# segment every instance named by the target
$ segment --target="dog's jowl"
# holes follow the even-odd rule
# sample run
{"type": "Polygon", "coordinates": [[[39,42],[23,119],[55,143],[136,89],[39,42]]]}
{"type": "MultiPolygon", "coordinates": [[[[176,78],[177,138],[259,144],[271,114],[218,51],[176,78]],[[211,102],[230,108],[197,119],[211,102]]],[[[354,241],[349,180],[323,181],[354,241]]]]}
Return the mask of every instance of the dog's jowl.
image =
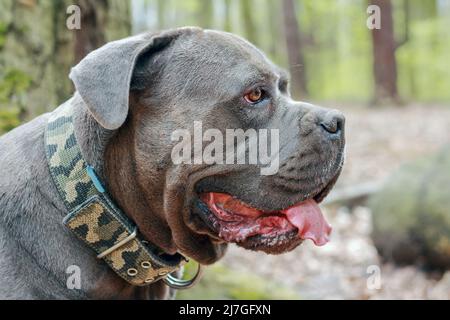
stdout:
{"type": "Polygon", "coordinates": [[[211,264],[222,258],[229,242],[246,248],[277,254],[294,249],[303,241],[308,239],[321,246],[330,240],[331,229],[318,206],[337,180],[344,160],[344,116],[339,112],[292,100],[288,91],[288,75],[268,60],[262,52],[244,39],[228,33],[196,28],[180,28],[152,34],[147,33],[110,43],[92,52],[71,70],[70,77],[76,89],[73,97],[50,113],[44,114],[0,137],[0,298],[167,298],[172,296],[176,274],[187,260],[192,259],[203,265],[211,264]],[[195,122],[201,122],[204,135],[200,137],[200,153],[212,156],[206,161],[173,161],[173,151],[179,142],[172,134],[180,129],[194,137],[195,122]],[[242,139],[226,139],[228,129],[266,134],[267,147],[245,134],[242,139]],[[78,266],[80,278],[75,289],[67,286],[68,266],[78,266]],[[232,149],[233,159],[239,159],[239,153],[246,153],[245,161],[227,162],[225,155],[232,149]],[[270,174],[263,174],[273,160],[277,162],[270,174]],[[224,137],[223,143],[211,143],[218,137],[224,137]],[[219,153],[225,161],[213,161],[219,153]]]}

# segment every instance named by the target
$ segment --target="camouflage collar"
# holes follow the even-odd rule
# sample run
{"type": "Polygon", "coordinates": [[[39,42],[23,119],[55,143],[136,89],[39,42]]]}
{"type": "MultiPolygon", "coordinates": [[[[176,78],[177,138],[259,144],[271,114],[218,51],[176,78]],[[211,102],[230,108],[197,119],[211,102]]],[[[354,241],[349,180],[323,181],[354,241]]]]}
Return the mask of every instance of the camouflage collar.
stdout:
{"type": "Polygon", "coordinates": [[[170,280],[176,280],[169,274],[179,269],[187,262],[186,258],[179,254],[171,255],[165,254],[143,239],[135,225],[112,201],[96,175],[94,169],[85,162],[75,136],[72,118],[72,106],[67,103],[58,108],[50,115],[45,134],[45,148],[50,172],[56,187],[69,213],[63,220],[64,225],[93,250],[99,259],[103,259],[117,274],[131,284],[141,286],[163,279],[170,285],[170,280]]]}

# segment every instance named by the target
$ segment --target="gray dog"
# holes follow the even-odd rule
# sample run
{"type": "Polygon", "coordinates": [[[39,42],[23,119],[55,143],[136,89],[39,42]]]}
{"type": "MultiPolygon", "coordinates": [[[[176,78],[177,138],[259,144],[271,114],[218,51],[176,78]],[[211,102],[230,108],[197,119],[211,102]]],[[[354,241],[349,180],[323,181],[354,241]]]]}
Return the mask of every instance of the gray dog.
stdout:
{"type": "Polygon", "coordinates": [[[15,299],[136,299],[162,299],[170,297],[172,291],[163,279],[183,265],[176,256],[188,257],[204,265],[213,263],[223,256],[228,242],[236,243],[244,248],[278,254],[291,250],[307,238],[322,246],[327,240],[330,230],[317,205],[327,194],[337,179],[343,163],[344,137],[344,118],[340,112],[290,100],[287,75],[267,59],[263,53],[242,38],[223,32],[193,28],[181,28],[153,34],[144,34],[109,43],[90,54],[72,69],[70,76],[77,90],[73,97],[51,114],[45,114],[13,130],[0,138],[0,298],[15,299]],[[226,129],[276,129],[279,133],[279,170],[273,175],[261,175],[261,164],[175,164],[171,158],[173,147],[178,143],[170,137],[174,131],[181,128],[192,131],[194,121],[201,121],[204,129],[215,128],[225,135],[226,129]],[[69,288],[70,266],[79,268],[81,285],[77,288],[69,288]],[[60,164],[70,164],[77,176],[60,164]],[[68,157],[67,151],[80,149],[68,157]]]}

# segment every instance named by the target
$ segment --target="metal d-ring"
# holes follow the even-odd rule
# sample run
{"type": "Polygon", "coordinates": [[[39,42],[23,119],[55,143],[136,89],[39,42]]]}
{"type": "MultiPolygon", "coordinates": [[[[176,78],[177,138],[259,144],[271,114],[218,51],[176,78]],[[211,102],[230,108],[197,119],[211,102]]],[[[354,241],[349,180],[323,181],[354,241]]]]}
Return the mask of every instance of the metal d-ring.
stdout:
{"type": "Polygon", "coordinates": [[[193,278],[188,280],[185,280],[177,278],[169,274],[163,280],[168,286],[174,289],[187,289],[192,287],[201,279],[203,272],[203,267],[199,262],[198,264],[197,271],[193,278]]]}

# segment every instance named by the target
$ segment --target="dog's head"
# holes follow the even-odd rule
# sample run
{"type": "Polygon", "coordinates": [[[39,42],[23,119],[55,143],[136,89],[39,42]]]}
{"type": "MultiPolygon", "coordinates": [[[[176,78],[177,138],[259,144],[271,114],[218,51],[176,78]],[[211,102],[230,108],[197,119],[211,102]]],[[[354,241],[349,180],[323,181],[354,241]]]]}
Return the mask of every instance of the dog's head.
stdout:
{"type": "Polygon", "coordinates": [[[144,34],[108,44],[87,56],[71,73],[71,78],[93,117],[103,128],[117,131],[106,147],[105,162],[107,182],[113,197],[136,223],[144,236],[168,252],[178,251],[203,263],[210,263],[221,257],[228,242],[234,242],[247,248],[279,253],[291,250],[307,238],[320,245],[326,242],[330,230],[317,205],[326,195],[337,179],[343,162],[344,136],[344,117],[338,112],[291,100],[286,73],[270,62],[262,52],[240,37],[227,33],[196,28],[182,28],[154,34],[144,34]]]}

